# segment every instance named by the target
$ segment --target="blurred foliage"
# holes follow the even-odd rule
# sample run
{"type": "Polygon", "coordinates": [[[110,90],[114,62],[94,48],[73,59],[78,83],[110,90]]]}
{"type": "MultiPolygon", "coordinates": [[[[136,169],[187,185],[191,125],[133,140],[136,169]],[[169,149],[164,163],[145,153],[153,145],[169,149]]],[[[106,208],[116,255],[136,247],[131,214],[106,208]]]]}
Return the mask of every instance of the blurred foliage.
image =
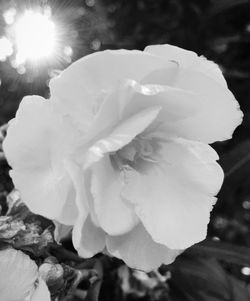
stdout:
{"type": "MultiPolygon", "coordinates": [[[[225,171],[225,180],[216,205],[211,217],[208,241],[190,248],[170,266],[160,268],[159,273],[141,274],[128,269],[115,260],[107,263],[107,259],[102,262],[104,272],[100,300],[132,300],[211,301],[227,300],[238,301],[250,300],[250,213],[250,50],[250,0],[90,0],[82,1],[66,0],[60,1],[46,1],[52,8],[52,15],[74,28],[77,34],[73,48],[74,52],[73,60],[97,50],[111,48],[143,49],[146,45],[169,43],[191,50],[203,55],[219,64],[233,93],[240,104],[245,116],[243,123],[235,132],[232,140],[213,145],[221,157],[220,163],[225,171]],[[77,19],[75,13],[80,8],[84,13],[77,19]]],[[[20,101],[24,95],[33,94],[48,95],[47,82],[50,70],[64,68],[68,63],[43,68],[34,76],[17,74],[6,62],[0,62],[0,124],[4,123],[14,115],[20,101]]],[[[2,210],[6,210],[4,201],[8,192],[12,189],[6,161],[1,159],[0,149],[0,199],[2,210]]],[[[92,286],[91,293],[83,297],[87,300],[97,300],[100,288],[100,282],[92,286]]],[[[1,9],[10,3],[17,6],[17,1],[0,1],[1,9]]],[[[63,242],[66,249],[72,249],[71,242],[63,242]]],[[[82,300],[79,291],[79,295],[67,300],[82,300]]],[[[18,0],[18,4],[31,2],[18,0]]],[[[36,0],[35,4],[43,2],[36,0]]]]}

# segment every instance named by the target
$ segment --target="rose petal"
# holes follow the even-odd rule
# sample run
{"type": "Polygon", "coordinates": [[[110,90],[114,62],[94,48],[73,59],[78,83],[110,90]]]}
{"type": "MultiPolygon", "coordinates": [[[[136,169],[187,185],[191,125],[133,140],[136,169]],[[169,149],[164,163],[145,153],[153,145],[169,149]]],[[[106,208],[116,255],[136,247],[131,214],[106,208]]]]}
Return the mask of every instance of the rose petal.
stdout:
{"type": "Polygon", "coordinates": [[[147,127],[153,122],[159,113],[162,108],[158,106],[154,106],[146,109],[134,115],[126,120],[120,124],[107,136],[102,139],[98,140],[89,150],[86,158],[86,162],[84,168],[87,169],[92,163],[96,162],[102,158],[105,153],[114,152],[122,148],[122,147],[130,142],[147,127]]]}
{"type": "Polygon", "coordinates": [[[15,119],[11,121],[7,134],[3,144],[4,151],[9,163],[13,169],[10,174],[17,189],[20,190],[22,198],[33,212],[40,214],[52,219],[55,219],[63,223],[73,223],[76,212],[73,201],[66,215],[64,209],[68,198],[74,199],[74,190],[70,179],[62,163],[64,157],[71,153],[71,149],[78,139],[78,135],[64,119],[54,111],[52,104],[40,97],[36,96],[30,96],[24,98],[21,103],[15,119]]]}
{"type": "MultiPolygon", "coordinates": [[[[233,132],[238,125],[241,124],[243,115],[239,108],[239,105],[228,88],[219,83],[213,78],[205,74],[206,68],[203,73],[201,72],[197,72],[197,68],[187,69],[179,68],[178,74],[172,78],[171,89],[177,88],[188,95],[188,93],[193,94],[193,101],[190,102],[188,97],[186,102],[183,102],[182,111],[190,104],[190,110],[192,107],[196,107],[196,113],[192,115],[187,116],[187,118],[180,120],[172,120],[166,119],[165,133],[174,133],[178,136],[207,143],[212,143],[216,141],[222,141],[231,138],[233,132]]],[[[159,84],[166,85],[165,78],[168,78],[168,70],[160,69],[154,71],[142,80],[141,83],[147,86],[150,84],[159,84]]],[[[176,92],[175,98],[179,97],[176,92]]],[[[168,101],[166,97],[166,106],[168,101]]],[[[204,57],[201,61],[205,61],[204,57]]],[[[174,89],[172,93],[174,94],[174,89]]]]}
{"type": "Polygon", "coordinates": [[[223,174],[222,170],[215,160],[218,159],[216,152],[209,146],[201,143],[188,141],[183,139],[171,139],[162,144],[155,159],[158,163],[147,163],[139,172],[134,170],[126,170],[127,184],[124,188],[122,195],[136,206],[136,212],[147,230],[152,236],[155,241],[164,245],[172,249],[184,249],[204,239],[205,239],[211,210],[215,202],[214,195],[218,192],[223,180],[223,174]]]}
{"type": "Polygon", "coordinates": [[[164,44],[162,45],[151,45],[147,46],[144,50],[146,52],[160,57],[165,60],[172,60],[178,62],[178,64],[182,67],[186,68],[191,66],[197,61],[198,57],[196,53],[195,52],[184,49],[177,46],[172,45],[168,44],[164,44]]]}
{"type": "Polygon", "coordinates": [[[86,218],[82,228],[81,239],[79,243],[78,250],[78,254],[84,258],[89,258],[100,252],[102,252],[105,247],[105,232],[99,227],[95,226],[95,225],[92,221],[90,215],[86,218]]]}
{"type": "Polygon", "coordinates": [[[165,60],[172,60],[178,62],[181,68],[189,68],[201,72],[215,80],[224,87],[227,87],[227,84],[223,75],[218,65],[202,56],[199,57],[195,52],[184,49],[173,45],[166,44],[164,45],[155,45],[147,46],[144,51],[153,54],[162,58],[165,60]]]}
{"type": "Polygon", "coordinates": [[[143,226],[142,224],[138,224],[133,230],[126,234],[119,236],[107,236],[106,242],[108,251],[114,256],[122,259],[129,267],[149,272],[157,268],[162,264],[168,264],[172,263],[175,259],[182,251],[178,250],[171,250],[163,245],[154,242],[143,226]]]}
{"type": "Polygon", "coordinates": [[[32,260],[25,254],[23,252],[12,249],[6,249],[0,251],[0,269],[1,273],[0,282],[0,300],[24,300],[29,294],[33,290],[35,282],[38,276],[38,270],[37,266],[33,260],[32,260]]]}
{"type": "Polygon", "coordinates": [[[55,240],[58,244],[62,241],[61,240],[69,236],[72,231],[72,226],[65,225],[60,223],[56,221],[53,221],[53,222],[55,226],[54,235],[55,240]]]}
{"type": "Polygon", "coordinates": [[[176,80],[183,87],[182,88],[147,84],[143,85],[131,80],[123,82],[115,92],[109,96],[100,111],[93,127],[94,132],[90,131],[91,134],[100,132],[113,126],[118,123],[120,119],[125,120],[131,116],[153,106],[161,106],[161,111],[157,117],[157,121],[165,124],[162,128],[166,136],[178,136],[193,140],[205,142],[211,142],[228,138],[224,135],[230,135],[242,119],[242,112],[238,109],[238,105],[230,91],[223,88],[209,78],[206,79],[203,75],[192,71],[189,76],[197,76],[197,81],[202,81],[203,85],[208,85],[209,87],[204,86],[202,91],[197,86],[194,81],[190,87],[185,81],[190,79],[180,72],[180,79],[176,80]],[[215,95],[210,98],[209,94],[204,94],[204,91],[214,91],[215,95]],[[103,124],[103,128],[100,128],[100,124],[103,124]],[[184,77],[183,82],[179,80],[184,77]],[[113,110],[108,110],[111,106],[113,110]],[[112,113],[116,110],[116,114],[112,113]]]}
{"type": "MultiPolygon", "coordinates": [[[[77,212],[77,210],[74,203],[74,199],[72,199],[68,186],[71,185],[68,178],[64,177],[56,179],[51,171],[37,168],[38,169],[33,169],[17,171],[13,170],[10,171],[10,175],[16,187],[21,193],[22,200],[23,200],[32,212],[45,216],[51,219],[55,219],[63,223],[71,225],[74,223],[77,212]],[[64,209],[68,203],[72,206],[67,206],[69,210],[65,211],[64,209]]],[[[74,194],[71,195],[74,197],[74,194]]]]}
{"type": "MultiPolygon", "coordinates": [[[[181,109],[182,113],[189,105],[189,112],[195,107],[195,114],[187,114],[185,119],[176,118],[178,115],[173,119],[165,118],[165,132],[167,135],[173,133],[178,136],[188,139],[195,140],[207,143],[212,143],[216,141],[222,141],[231,138],[234,130],[242,121],[243,115],[239,108],[239,105],[230,91],[206,75],[190,69],[185,70],[180,68],[178,75],[173,80],[171,90],[176,99],[180,98],[177,104],[181,109]],[[185,93],[188,97],[186,103],[182,98],[180,93],[174,92],[174,88],[181,90],[184,97],[185,93]],[[191,102],[189,99],[193,94],[193,99],[191,102]]],[[[152,86],[147,83],[151,83],[155,84],[165,78],[164,73],[169,71],[167,70],[159,70],[150,75],[142,81],[144,87],[147,86],[152,86]]],[[[174,101],[172,106],[170,106],[170,112],[172,112],[174,107],[174,101]]],[[[168,99],[166,96],[166,109],[168,104],[168,99]]],[[[157,100],[157,95],[155,97],[157,100]]]]}
{"type": "Polygon", "coordinates": [[[160,106],[162,109],[160,113],[161,117],[156,117],[162,121],[176,122],[177,120],[189,117],[199,112],[199,107],[200,103],[199,101],[200,95],[192,92],[168,86],[155,85],[142,85],[133,80],[124,80],[110,93],[108,93],[93,121],[93,123],[89,129],[86,140],[93,140],[93,137],[98,137],[103,136],[110,131],[112,131],[114,127],[125,121],[132,116],[139,113],[144,110],[157,106],[160,106]]]}
{"type": "Polygon", "coordinates": [[[42,278],[39,278],[39,280],[38,285],[33,294],[30,301],[51,301],[50,294],[50,293],[46,284],[42,278]]]}
{"type": "Polygon", "coordinates": [[[227,89],[223,87],[209,77],[201,73],[190,70],[181,70],[175,82],[175,86],[182,89],[196,93],[200,96],[200,110],[198,114],[180,122],[175,127],[180,136],[188,139],[195,140],[207,143],[212,143],[216,141],[222,141],[231,138],[233,132],[238,125],[241,124],[243,115],[240,110],[238,102],[235,99],[232,93],[227,89]]]}
{"type": "MultiPolygon", "coordinates": [[[[207,143],[211,143],[217,140],[228,139],[234,130],[242,121],[242,112],[238,109],[238,104],[229,90],[225,89],[209,78],[202,75],[196,72],[190,72],[189,77],[185,75],[188,71],[185,74],[180,71],[180,75],[176,81],[176,87],[163,86],[146,84],[142,85],[133,81],[126,82],[126,89],[131,91],[127,92],[126,103],[121,114],[123,119],[148,107],[155,105],[161,106],[161,110],[157,118],[157,123],[161,125],[161,129],[165,137],[178,136],[188,139],[195,140],[207,143]],[[209,94],[204,94],[204,91],[209,91],[209,94]],[[192,81],[192,75],[196,80],[192,81]],[[196,84],[200,82],[200,86],[196,84]]],[[[151,126],[156,126],[155,121],[151,126]]]]}
{"type": "Polygon", "coordinates": [[[163,62],[161,58],[155,56],[141,51],[117,50],[108,50],[89,55],[74,63],[62,72],[60,76],[51,80],[50,87],[52,98],[56,99],[63,108],[64,113],[73,116],[75,121],[80,125],[82,129],[87,127],[91,123],[94,116],[95,107],[99,105],[98,97],[100,93],[104,93],[108,90],[112,89],[118,84],[120,80],[131,79],[138,81],[153,70],[160,68],[164,66],[170,70],[174,70],[178,67],[172,62],[163,62]]]}
{"type": "Polygon", "coordinates": [[[178,120],[182,120],[193,116],[199,113],[200,108],[199,99],[200,96],[196,93],[173,87],[153,84],[153,85],[150,84],[142,85],[134,81],[129,80],[126,84],[128,92],[127,91],[126,103],[121,113],[123,119],[127,118],[133,114],[137,113],[148,108],[155,106],[161,107],[161,111],[157,117],[157,121],[161,123],[164,122],[174,123],[175,124],[178,120]]]}
{"type": "Polygon", "coordinates": [[[70,176],[75,188],[76,194],[75,202],[77,207],[78,213],[77,217],[75,221],[72,233],[72,238],[73,244],[76,250],[80,253],[81,251],[81,243],[83,239],[84,232],[83,231],[83,227],[87,217],[89,213],[89,208],[88,199],[86,193],[86,185],[83,171],[82,170],[73,160],[65,159],[64,163],[67,170],[70,176]]]}
{"type": "MultiPolygon", "coordinates": [[[[180,66],[179,70],[172,80],[171,85],[195,93],[200,96],[200,112],[194,117],[181,122],[176,125],[168,125],[168,129],[174,128],[177,132],[179,136],[208,143],[230,139],[234,130],[242,121],[243,114],[239,109],[239,105],[230,91],[228,90],[226,82],[220,69],[216,64],[202,56],[198,57],[194,52],[185,50],[176,46],[168,45],[154,45],[146,47],[145,51],[157,55],[166,60],[174,60],[178,62],[180,66]]],[[[164,78],[168,78],[169,73],[167,69],[160,68],[147,75],[144,79],[142,83],[155,83],[159,81],[161,84],[164,78]]],[[[164,82],[165,86],[168,83],[164,82]]]]}
{"type": "Polygon", "coordinates": [[[92,172],[93,174],[92,179],[91,192],[92,192],[94,204],[94,209],[97,216],[98,221],[100,225],[104,231],[111,235],[118,235],[123,234],[131,230],[137,223],[138,219],[135,213],[132,205],[122,199],[121,195],[121,190],[124,184],[124,179],[122,174],[119,170],[115,170],[111,163],[109,155],[105,157],[92,166],[92,172]]]}

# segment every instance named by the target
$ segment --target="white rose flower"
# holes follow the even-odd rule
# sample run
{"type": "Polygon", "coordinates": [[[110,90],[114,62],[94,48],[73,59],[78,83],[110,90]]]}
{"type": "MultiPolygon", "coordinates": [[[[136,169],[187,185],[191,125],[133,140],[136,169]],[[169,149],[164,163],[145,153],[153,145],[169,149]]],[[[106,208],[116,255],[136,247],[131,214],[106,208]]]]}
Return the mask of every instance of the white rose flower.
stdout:
{"type": "Polygon", "coordinates": [[[5,301],[50,301],[50,295],[47,287],[44,281],[39,277],[37,264],[32,260],[25,254],[23,252],[12,249],[6,249],[4,250],[0,250],[0,300],[5,301]]]}
{"type": "Polygon", "coordinates": [[[227,87],[224,77],[217,65],[192,52],[168,45],[148,46],[144,51],[135,51],[121,50],[100,52],[87,56],[73,64],[50,82],[51,99],[46,100],[38,96],[28,96],[23,99],[17,112],[15,119],[11,121],[3,147],[9,163],[12,167],[11,176],[16,187],[31,210],[65,225],[73,226],[73,243],[81,256],[90,257],[103,250],[123,260],[131,267],[149,271],[165,263],[171,263],[181,251],[205,238],[211,210],[223,180],[223,171],[217,163],[218,154],[207,144],[231,138],[234,129],[242,122],[242,113],[236,100],[227,87]]]}

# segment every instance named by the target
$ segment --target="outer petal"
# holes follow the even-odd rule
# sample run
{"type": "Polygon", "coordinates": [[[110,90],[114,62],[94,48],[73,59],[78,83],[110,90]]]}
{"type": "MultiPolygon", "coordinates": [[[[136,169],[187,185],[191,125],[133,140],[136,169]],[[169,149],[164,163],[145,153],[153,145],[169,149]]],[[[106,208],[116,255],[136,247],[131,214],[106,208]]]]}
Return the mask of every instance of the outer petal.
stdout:
{"type": "Polygon", "coordinates": [[[86,185],[85,181],[84,174],[80,167],[71,159],[72,160],[65,160],[65,162],[64,163],[69,173],[75,188],[76,194],[76,198],[75,200],[78,211],[77,217],[75,222],[74,225],[72,233],[72,238],[73,244],[76,250],[81,254],[81,246],[83,239],[84,232],[83,230],[86,219],[89,213],[89,208],[88,199],[86,193],[86,185]]]}
{"type": "Polygon", "coordinates": [[[173,45],[166,44],[164,45],[155,45],[147,46],[144,51],[155,55],[160,57],[165,60],[172,60],[177,62],[183,68],[187,68],[198,71],[210,77],[215,80],[220,84],[225,87],[227,87],[227,84],[221,71],[217,64],[213,62],[208,60],[203,56],[199,57],[195,52],[184,49],[173,45]]]}
{"type": "Polygon", "coordinates": [[[240,110],[238,102],[235,99],[232,93],[227,89],[223,87],[209,77],[201,73],[190,70],[180,70],[179,75],[176,80],[174,85],[179,88],[197,93],[200,97],[200,112],[195,116],[189,118],[178,123],[177,132],[179,128],[179,134],[186,138],[201,141],[207,143],[226,140],[231,138],[233,132],[238,125],[241,124],[243,115],[240,110]]]}
{"type": "Polygon", "coordinates": [[[50,293],[46,284],[43,279],[39,278],[38,283],[38,285],[33,294],[30,301],[49,301],[51,300],[50,295],[50,293]]]}
{"type": "MultiPolygon", "coordinates": [[[[178,62],[180,67],[178,71],[172,78],[171,86],[177,87],[187,91],[194,92],[199,98],[197,104],[200,108],[199,113],[195,116],[182,121],[177,124],[171,124],[167,125],[169,130],[175,130],[179,136],[208,143],[225,140],[231,138],[233,131],[242,121],[243,114],[239,109],[239,105],[230,91],[228,90],[226,82],[218,66],[212,62],[203,57],[198,57],[194,52],[185,50],[176,46],[168,45],[155,45],[146,47],[145,51],[160,57],[165,60],[174,60],[178,62]]],[[[161,68],[147,75],[142,81],[144,83],[158,83],[168,85],[169,80],[165,81],[169,73],[167,69],[161,68]]]]}
{"type": "Polygon", "coordinates": [[[168,264],[172,263],[175,259],[182,251],[178,250],[171,250],[161,244],[155,243],[145,229],[141,223],[133,229],[133,230],[126,234],[119,236],[107,236],[107,240],[106,242],[108,251],[114,256],[122,259],[129,267],[149,272],[157,268],[162,264],[168,264]]]}
{"type": "Polygon", "coordinates": [[[124,179],[123,175],[119,170],[115,170],[112,165],[109,156],[105,156],[105,157],[95,164],[94,164],[92,169],[93,175],[91,188],[94,201],[94,207],[97,218],[100,225],[104,231],[111,235],[118,235],[123,234],[131,230],[137,223],[138,219],[134,211],[133,205],[129,203],[121,197],[121,191],[124,184],[124,179]]]}
{"type": "Polygon", "coordinates": [[[77,61],[61,73],[61,75],[51,80],[50,87],[52,98],[57,99],[66,114],[72,115],[79,124],[85,127],[90,124],[100,101],[97,99],[100,94],[110,90],[118,84],[120,80],[129,79],[133,79],[138,81],[153,70],[160,68],[164,66],[170,70],[175,70],[178,66],[172,62],[165,62],[160,58],[151,54],[135,50],[131,51],[127,50],[108,50],[89,55],[77,61]]]}
{"type": "MultiPolygon", "coordinates": [[[[222,141],[231,138],[232,134],[235,129],[242,121],[243,115],[239,108],[239,105],[230,91],[206,75],[190,69],[184,69],[180,68],[177,76],[174,77],[172,83],[172,87],[162,86],[167,91],[165,101],[167,109],[169,100],[167,95],[171,93],[176,97],[173,99],[179,99],[177,106],[181,107],[181,112],[187,110],[186,113],[194,108],[195,108],[195,114],[186,114],[186,118],[178,118],[173,119],[165,118],[165,134],[171,133],[184,138],[209,143],[217,141],[222,141]],[[182,90],[182,96],[187,95],[186,101],[183,102],[183,98],[180,94],[182,90]],[[193,101],[189,100],[193,94],[193,101]],[[175,94],[174,88],[177,89],[175,94]]],[[[149,83],[155,84],[164,80],[166,70],[161,69],[153,73],[143,80],[144,85],[140,87],[150,87],[149,83]]],[[[174,101],[170,107],[170,112],[172,112],[175,105],[174,101]]],[[[165,81],[161,83],[165,86],[165,81]]],[[[164,94],[162,92],[161,99],[164,94]]],[[[156,94],[156,98],[160,96],[156,94]]]]}
{"type": "Polygon", "coordinates": [[[57,243],[59,244],[61,241],[63,239],[70,235],[72,231],[72,226],[65,225],[58,222],[57,221],[53,221],[54,225],[55,225],[54,236],[57,243]]]}
{"type": "Polygon", "coordinates": [[[105,233],[101,228],[96,226],[92,221],[90,215],[86,218],[86,219],[83,225],[82,230],[80,243],[78,249],[78,254],[83,257],[85,258],[89,258],[100,252],[102,252],[105,247],[105,238],[106,234],[105,233]]]}
{"type": "Polygon", "coordinates": [[[74,204],[74,191],[72,183],[63,165],[63,158],[71,153],[74,149],[74,144],[78,143],[78,134],[65,119],[64,119],[55,111],[51,102],[37,96],[30,96],[23,99],[17,112],[16,118],[12,120],[8,129],[7,136],[4,141],[3,148],[9,163],[12,167],[11,175],[17,189],[20,190],[22,197],[32,211],[63,223],[73,223],[76,214],[76,210],[74,204]],[[73,201],[69,204],[66,202],[69,198],[73,201]]]}
{"type": "Polygon", "coordinates": [[[35,282],[38,276],[38,269],[36,264],[25,254],[23,252],[12,249],[0,250],[0,269],[1,273],[0,282],[0,299],[2,300],[9,301],[24,300],[30,293],[33,290],[35,282]]]}
{"type": "Polygon", "coordinates": [[[71,183],[67,177],[56,178],[52,170],[37,169],[33,169],[17,171],[15,169],[10,171],[10,174],[16,188],[20,191],[22,199],[27,205],[32,212],[45,216],[48,218],[57,220],[62,223],[70,225],[74,223],[77,213],[77,209],[74,200],[75,194],[71,186],[71,183]]]}
{"type": "Polygon", "coordinates": [[[123,191],[123,196],[130,201],[136,206],[136,212],[147,230],[152,236],[155,241],[164,245],[172,249],[184,249],[204,239],[205,239],[211,210],[215,201],[214,195],[218,192],[223,180],[223,172],[219,165],[214,161],[218,159],[216,152],[210,147],[204,144],[188,141],[181,139],[174,139],[164,143],[159,151],[158,156],[154,159],[159,161],[156,163],[149,163],[138,172],[133,170],[127,173],[127,184],[123,191]]]}
{"type": "MultiPolygon", "coordinates": [[[[165,119],[166,125],[165,133],[174,133],[178,136],[207,143],[211,143],[217,141],[222,141],[231,138],[234,130],[242,121],[243,115],[239,108],[239,105],[230,91],[206,75],[190,69],[180,69],[178,75],[174,77],[171,83],[172,87],[161,86],[171,93],[171,88],[175,99],[179,99],[177,104],[181,109],[181,113],[189,106],[187,112],[194,108],[195,108],[195,114],[187,114],[185,119],[176,118],[175,120],[165,119]],[[184,98],[180,97],[181,90],[183,95],[187,95],[186,102],[179,102],[184,98]],[[189,100],[193,93],[193,101],[189,100]],[[175,95],[174,93],[174,88],[177,88],[175,95]]],[[[166,84],[164,80],[166,78],[165,73],[168,73],[168,70],[160,70],[156,71],[143,80],[144,86],[150,86],[149,84],[155,84],[160,83],[164,85],[166,84]]],[[[169,101],[166,93],[166,108],[169,101]]],[[[174,108],[174,101],[169,109],[174,108]]]]}

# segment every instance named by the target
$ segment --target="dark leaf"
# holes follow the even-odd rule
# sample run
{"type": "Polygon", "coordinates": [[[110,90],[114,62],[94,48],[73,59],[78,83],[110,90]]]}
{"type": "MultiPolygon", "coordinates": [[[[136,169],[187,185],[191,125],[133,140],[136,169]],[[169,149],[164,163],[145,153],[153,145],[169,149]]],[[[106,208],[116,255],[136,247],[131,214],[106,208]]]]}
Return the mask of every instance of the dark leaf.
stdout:
{"type": "Polygon", "coordinates": [[[208,258],[210,257],[227,262],[241,265],[245,265],[250,266],[250,248],[217,241],[206,240],[201,243],[197,244],[186,250],[186,253],[191,255],[194,257],[196,256],[208,258]]]}
{"type": "Polygon", "coordinates": [[[228,181],[239,182],[241,182],[244,177],[245,177],[246,173],[249,174],[250,164],[250,140],[246,140],[236,146],[229,152],[224,154],[221,158],[220,163],[223,168],[226,177],[228,181]]]}
{"type": "Polygon", "coordinates": [[[230,9],[232,9],[238,6],[249,4],[250,4],[250,1],[248,0],[214,0],[211,7],[210,13],[213,15],[215,14],[222,13],[230,9]]]}
{"type": "Polygon", "coordinates": [[[173,301],[226,301],[249,300],[250,296],[246,286],[241,282],[228,275],[216,260],[212,258],[207,259],[191,256],[180,256],[171,267],[172,276],[169,282],[170,288],[170,295],[173,301]]]}

